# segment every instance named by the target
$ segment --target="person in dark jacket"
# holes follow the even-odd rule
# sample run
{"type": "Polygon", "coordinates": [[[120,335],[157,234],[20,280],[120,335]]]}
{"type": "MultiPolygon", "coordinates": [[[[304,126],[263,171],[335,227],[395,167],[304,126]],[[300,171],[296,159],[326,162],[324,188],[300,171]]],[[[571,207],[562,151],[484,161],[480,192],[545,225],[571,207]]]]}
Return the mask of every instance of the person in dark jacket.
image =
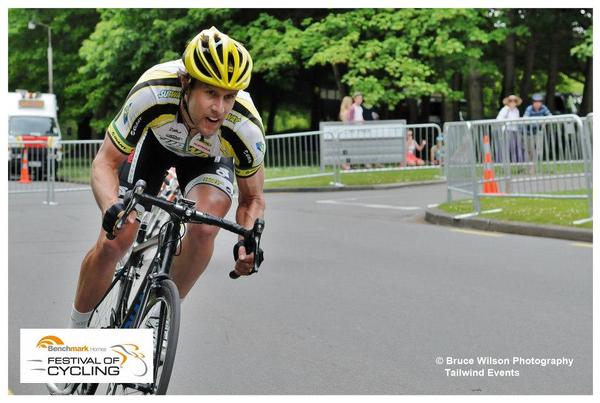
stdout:
{"type": "Polygon", "coordinates": [[[530,117],[549,116],[553,114],[550,111],[543,103],[543,96],[537,93],[532,95],[532,105],[529,105],[526,109],[523,116],[526,117],[530,117]]]}
{"type": "MultiPolygon", "coordinates": [[[[544,140],[543,131],[543,125],[533,124],[528,127],[525,142],[525,146],[527,150],[527,154],[528,158],[531,163],[529,170],[529,174],[535,174],[536,170],[536,165],[538,158],[541,158],[542,144],[544,140]]],[[[523,117],[536,117],[551,116],[552,114],[548,108],[543,103],[543,96],[538,93],[532,95],[532,104],[527,107],[524,113],[523,117]]]]}

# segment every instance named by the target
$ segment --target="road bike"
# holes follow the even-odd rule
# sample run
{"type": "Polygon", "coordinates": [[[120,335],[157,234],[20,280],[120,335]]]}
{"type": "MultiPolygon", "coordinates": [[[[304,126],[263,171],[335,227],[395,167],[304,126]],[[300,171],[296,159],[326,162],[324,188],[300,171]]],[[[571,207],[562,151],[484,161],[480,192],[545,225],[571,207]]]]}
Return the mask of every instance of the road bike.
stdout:
{"type": "MultiPolygon", "coordinates": [[[[153,206],[159,208],[168,214],[169,218],[161,227],[157,235],[147,238],[146,233],[148,227],[143,218],[135,241],[127,254],[117,266],[114,278],[109,288],[93,311],[88,323],[88,328],[149,328],[153,330],[153,364],[154,370],[152,383],[121,383],[99,384],[95,383],[47,384],[51,394],[165,394],[169,384],[177,347],[180,319],[180,300],[177,287],[169,276],[170,267],[178,251],[187,224],[203,224],[214,225],[244,237],[244,244],[247,250],[254,253],[254,266],[250,273],[255,273],[263,260],[260,241],[264,226],[264,220],[257,218],[252,229],[247,229],[234,222],[199,211],[195,210],[195,202],[181,197],[172,202],[168,200],[143,193],[146,185],[144,181],[140,179],[133,189],[127,192],[124,199],[125,211],[116,228],[121,228],[129,214],[140,204],[146,211],[151,211],[153,206]]],[[[233,279],[240,277],[232,270],[228,275],[233,279]]]]}

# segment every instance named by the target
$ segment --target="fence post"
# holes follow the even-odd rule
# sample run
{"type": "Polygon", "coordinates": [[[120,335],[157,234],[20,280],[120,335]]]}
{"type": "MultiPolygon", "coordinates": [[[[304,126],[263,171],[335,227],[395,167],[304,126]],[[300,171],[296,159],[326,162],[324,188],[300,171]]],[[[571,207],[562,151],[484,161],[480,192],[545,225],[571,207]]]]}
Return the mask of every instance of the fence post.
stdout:
{"type": "Polygon", "coordinates": [[[340,146],[339,137],[339,133],[332,133],[334,139],[335,149],[334,147],[335,152],[334,165],[334,186],[338,187],[342,187],[343,185],[341,178],[341,172],[340,174],[341,167],[342,151],[340,146]]]}
{"type": "Polygon", "coordinates": [[[471,147],[470,147],[472,155],[471,158],[471,169],[473,200],[473,206],[475,211],[480,215],[481,209],[479,197],[479,184],[477,176],[477,163],[476,165],[477,157],[476,148],[474,134],[474,129],[470,123],[471,122],[467,122],[467,131],[469,135],[471,142],[471,147]]]}
{"type": "MultiPolygon", "coordinates": [[[[512,174],[512,170],[510,152],[510,132],[506,128],[506,124],[503,124],[500,129],[499,134],[499,140],[501,152],[499,152],[498,158],[501,158],[504,171],[505,178],[504,183],[505,186],[504,191],[507,194],[511,192],[512,174]]],[[[490,124],[490,132],[495,128],[490,124]]]]}
{"type": "Polygon", "coordinates": [[[56,148],[53,146],[48,145],[47,150],[48,155],[47,156],[46,181],[47,193],[46,200],[43,204],[52,205],[56,205],[54,188],[55,172],[56,148]]]}
{"type": "Polygon", "coordinates": [[[445,138],[443,144],[444,168],[444,174],[447,181],[447,202],[452,202],[453,198],[452,199],[452,194],[449,175],[448,168],[449,164],[448,163],[448,159],[450,158],[451,146],[451,142],[452,140],[450,134],[449,126],[447,122],[444,125],[443,131],[445,138]]]}
{"type": "Polygon", "coordinates": [[[593,196],[592,169],[592,151],[590,141],[590,137],[586,131],[588,125],[584,126],[581,119],[577,116],[574,116],[578,129],[581,140],[583,155],[585,178],[588,196],[588,208],[589,216],[593,218],[593,196]]]}

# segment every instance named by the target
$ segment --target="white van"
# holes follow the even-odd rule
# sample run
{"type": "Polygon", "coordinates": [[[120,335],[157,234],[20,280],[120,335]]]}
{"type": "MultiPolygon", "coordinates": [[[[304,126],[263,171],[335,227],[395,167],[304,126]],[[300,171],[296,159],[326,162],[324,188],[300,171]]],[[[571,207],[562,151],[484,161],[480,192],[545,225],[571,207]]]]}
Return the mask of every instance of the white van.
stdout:
{"type": "Polygon", "coordinates": [[[14,92],[9,92],[7,101],[9,134],[9,179],[20,176],[21,159],[26,149],[30,175],[35,179],[42,180],[48,177],[48,151],[51,150],[57,154],[53,169],[56,173],[57,164],[61,157],[60,148],[61,133],[57,117],[57,103],[55,94],[37,93],[32,93],[25,90],[18,90],[14,92]]]}

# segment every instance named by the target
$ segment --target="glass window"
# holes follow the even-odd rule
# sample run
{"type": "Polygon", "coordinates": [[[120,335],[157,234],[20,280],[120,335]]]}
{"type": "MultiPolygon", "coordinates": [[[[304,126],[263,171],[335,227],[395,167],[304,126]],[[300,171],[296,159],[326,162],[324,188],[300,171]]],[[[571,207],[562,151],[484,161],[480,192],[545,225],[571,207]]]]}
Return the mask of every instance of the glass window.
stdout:
{"type": "Polygon", "coordinates": [[[29,116],[18,116],[16,117],[11,117],[9,123],[9,133],[13,136],[27,135],[38,136],[58,136],[58,129],[55,120],[49,117],[29,116]]]}

